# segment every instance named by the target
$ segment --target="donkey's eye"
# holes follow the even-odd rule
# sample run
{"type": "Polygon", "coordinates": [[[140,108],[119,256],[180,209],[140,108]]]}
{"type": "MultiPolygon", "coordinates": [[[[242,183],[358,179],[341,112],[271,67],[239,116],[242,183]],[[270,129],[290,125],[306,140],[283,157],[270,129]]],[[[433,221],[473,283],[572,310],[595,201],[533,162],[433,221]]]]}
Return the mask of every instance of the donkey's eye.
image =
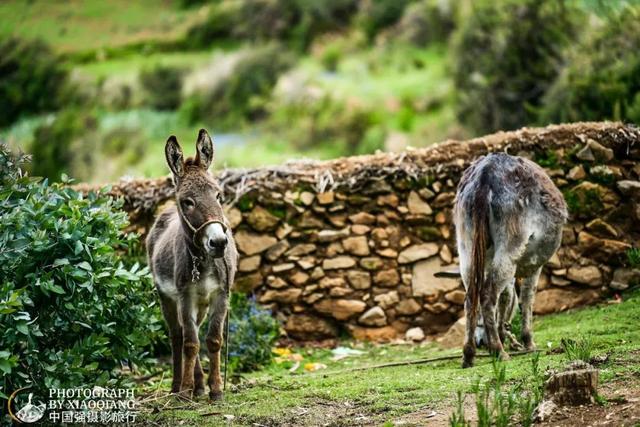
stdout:
{"type": "Polygon", "coordinates": [[[217,193],[216,196],[217,201],[220,203],[222,203],[224,200],[223,194],[221,193],[217,193]]]}
{"type": "Polygon", "coordinates": [[[194,200],[190,198],[186,198],[181,201],[181,203],[183,210],[188,210],[192,209],[195,205],[195,204],[194,200]]]}

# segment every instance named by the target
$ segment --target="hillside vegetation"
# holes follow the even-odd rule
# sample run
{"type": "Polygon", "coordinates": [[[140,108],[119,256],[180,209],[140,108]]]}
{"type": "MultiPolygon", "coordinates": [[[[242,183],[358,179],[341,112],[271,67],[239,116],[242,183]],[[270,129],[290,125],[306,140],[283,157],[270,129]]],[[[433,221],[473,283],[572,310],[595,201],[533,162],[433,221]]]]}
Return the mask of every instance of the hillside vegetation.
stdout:
{"type": "Polygon", "coordinates": [[[143,1],[106,3],[92,0],[83,2],[7,1],[0,4],[0,70],[4,76],[0,90],[5,107],[0,136],[12,146],[36,154],[35,171],[57,181],[62,171],[82,181],[105,182],[124,175],[155,176],[166,173],[161,147],[169,134],[176,134],[189,151],[194,128],[206,127],[214,132],[219,166],[252,166],[279,163],[293,157],[325,158],[426,145],[449,138],[461,139],[490,132],[565,120],[602,119],[638,120],[639,87],[633,54],[640,46],[637,1],[503,0],[498,2],[459,0],[333,0],[321,3],[298,0],[143,1]],[[586,87],[595,87],[602,102],[595,103],[586,87]],[[44,143],[55,147],[37,149],[44,143]]]}

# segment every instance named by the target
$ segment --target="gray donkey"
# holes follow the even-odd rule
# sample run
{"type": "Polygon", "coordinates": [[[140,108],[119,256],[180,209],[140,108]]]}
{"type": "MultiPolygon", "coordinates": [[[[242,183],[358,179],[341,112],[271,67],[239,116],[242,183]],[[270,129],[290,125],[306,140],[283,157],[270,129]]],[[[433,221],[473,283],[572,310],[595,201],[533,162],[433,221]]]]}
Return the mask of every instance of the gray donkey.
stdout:
{"type": "Polygon", "coordinates": [[[220,370],[220,353],[230,288],[233,282],[237,267],[238,255],[228,222],[221,206],[221,189],[208,171],[214,156],[213,143],[207,132],[201,128],[197,141],[197,152],[195,157],[184,160],[181,149],[175,136],[170,136],[166,143],[165,152],[167,162],[173,174],[175,186],[176,205],[167,209],[158,217],[147,238],[147,251],[154,282],[159,294],[163,313],[168,326],[171,343],[173,367],[172,392],[187,396],[204,394],[204,375],[199,358],[200,345],[197,331],[209,311],[209,324],[206,341],[210,362],[208,383],[212,400],[222,398],[220,370]]]}
{"type": "Polygon", "coordinates": [[[542,267],[556,251],[561,242],[562,228],[567,218],[567,208],[562,195],[541,167],[526,159],[501,153],[490,154],[475,161],[465,172],[458,186],[454,211],[461,274],[466,291],[465,305],[466,319],[466,333],[463,354],[463,367],[473,366],[476,343],[475,338],[479,305],[489,350],[504,359],[510,358],[502,346],[506,336],[510,337],[509,326],[517,302],[515,290],[515,278],[521,283],[520,295],[522,318],[522,341],[527,350],[535,349],[531,327],[533,302],[538,280],[542,267]]]}

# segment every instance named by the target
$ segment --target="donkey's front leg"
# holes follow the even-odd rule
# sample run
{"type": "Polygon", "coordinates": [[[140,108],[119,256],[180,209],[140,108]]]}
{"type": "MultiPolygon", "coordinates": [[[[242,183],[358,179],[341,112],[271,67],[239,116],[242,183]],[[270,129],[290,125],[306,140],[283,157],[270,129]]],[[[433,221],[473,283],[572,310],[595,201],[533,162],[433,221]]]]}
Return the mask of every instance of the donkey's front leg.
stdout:
{"type": "Polygon", "coordinates": [[[227,311],[227,298],[225,294],[220,293],[212,303],[207,336],[206,341],[210,362],[208,382],[210,389],[209,397],[213,400],[221,400],[223,395],[221,386],[222,382],[220,371],[220,351],[222,346],[223,334],[223,328],[227,311]]]}
{"type": "Polygon", "coordinates": [[[162,312],[165,318],[169,332],[171,343],[173,378],[171,392],[175,393],[179,392],[182,380],[182,361],[183,343],[182,328],[178,316],[178,308],[176,302],[160,293],[160,299],[162,308],[162,312]]]}
{"type": "Polygon", "coordinates": [[[191,397],[194,391],[194,372],[200,348],[196,318],[195,307],[192,301],[192,296],[186,293],[181,300],[181,308],[180,313],[182,321],[183,339],[183,358],[182,381],[180,388],[180,393],[186,397],[191,397]]]}

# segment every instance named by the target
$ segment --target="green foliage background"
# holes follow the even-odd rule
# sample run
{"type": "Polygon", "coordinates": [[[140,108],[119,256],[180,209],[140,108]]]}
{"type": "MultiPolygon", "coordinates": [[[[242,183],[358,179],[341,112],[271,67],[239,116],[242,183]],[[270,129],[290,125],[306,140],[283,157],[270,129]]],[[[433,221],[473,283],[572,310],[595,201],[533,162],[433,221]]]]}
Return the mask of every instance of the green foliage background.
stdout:
{"type": "Polygon", "coordinates": [[[76,7],[50,2],[27,3],[9,0],[0,5],[0,65],[0,98],[7,113],[0,120],[0,139],[35,155],[33,171],[55,181],[64,172],[80,181],[111,182],[124,175],[158,176],[167,172],[161,145],[171,133],[190,144],[194,129],[205,127],[213,133],[219,160],[229,166],[242,167],[277,164],[298,156],[320,159],[424,146],[446,139],[462,140],[492,132],[566,121],[597,120],[640,121],[639,70],[636,52],[640,50],[640,0],[328,0],[189,0],[172,2],[142,0],[124,13],[93,0],[76,7]],[[13,25],[12,16],[24,16],[23,26],[13,25]]]}

